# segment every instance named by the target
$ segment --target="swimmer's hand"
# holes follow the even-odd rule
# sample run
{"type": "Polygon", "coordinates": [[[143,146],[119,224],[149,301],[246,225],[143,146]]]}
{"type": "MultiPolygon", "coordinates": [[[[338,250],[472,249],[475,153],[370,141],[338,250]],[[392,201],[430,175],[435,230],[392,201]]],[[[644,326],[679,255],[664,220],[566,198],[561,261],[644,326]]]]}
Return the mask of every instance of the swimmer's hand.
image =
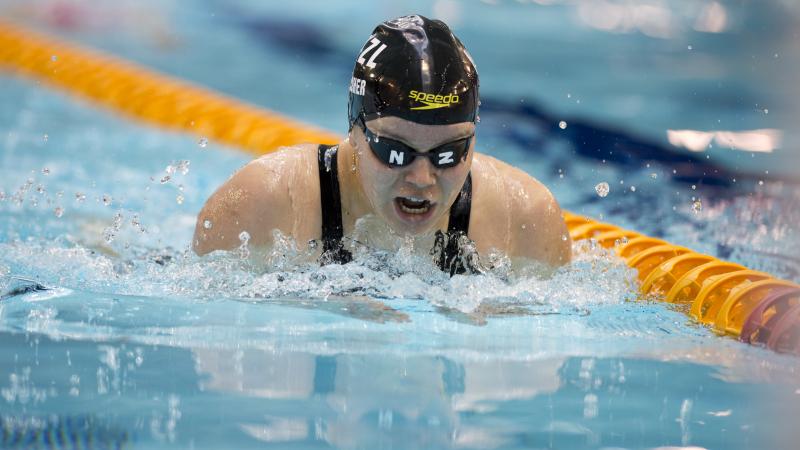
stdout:
{"type": "Polygon", "coordinates": [[[559,310],[552,305],[523,303],[509,298],[501,298],[495,299],[489,298],[481,301],[477,308],[470,312],[461,311],[455,308],[444,306],[437,306],[437,312],[452,320],[461,323],[477,326],[482,326],[486,325],[489,317],[508,317],[548,315],[562,314],[559,310]]]}
{"type": "Polygon", "coordinates": [[[287,306],[326,311],[335,314],[376,323],[385,323],[390,322],[401,323],[410,322],[409,316],[381,302],[364,295],[343,295],[333,294],[324,299],[305,299],[271,300],[270,303],[276,303],[287,306]]]}
{"type": "Polygon", "coordinates": [[[338,310],[340,314],[350,317],[377,323],[395,322],[400,323],[410,322],[409,316],[381,302],[362,295],[350,296],[336,296],[329,296],[325,304],[331,305],[331,309],[325,308],[324,309],[334,312],[338,310]]]}

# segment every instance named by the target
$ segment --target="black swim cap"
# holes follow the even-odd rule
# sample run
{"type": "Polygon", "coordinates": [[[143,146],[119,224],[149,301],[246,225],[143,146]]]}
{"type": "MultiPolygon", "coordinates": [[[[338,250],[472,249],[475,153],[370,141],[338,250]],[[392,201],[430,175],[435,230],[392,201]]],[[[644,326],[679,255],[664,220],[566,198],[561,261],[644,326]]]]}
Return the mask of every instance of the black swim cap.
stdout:
{"type": "Polygon", "coordinates": [[[415,15],[398,18],[384,22],[377,26],[358,55],[350,85],[348,110],[350,129],[361,115],[367,121],[383,115],[394,116],[422,124],[446,124],[476,121],[478,105],[478,75],[473,62],[463,45],[443,22],[415,15]]]}

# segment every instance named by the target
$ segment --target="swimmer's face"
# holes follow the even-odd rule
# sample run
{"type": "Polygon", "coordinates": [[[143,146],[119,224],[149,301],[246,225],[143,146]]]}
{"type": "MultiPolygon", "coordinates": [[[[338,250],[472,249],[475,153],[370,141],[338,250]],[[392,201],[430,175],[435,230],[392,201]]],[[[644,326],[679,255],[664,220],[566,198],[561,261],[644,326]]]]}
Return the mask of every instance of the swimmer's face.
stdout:
{"type": "Polygon", "coordinates": [[[412,163],[402,167],[391,167],[377,157],[370,148],[366,136],[359,126],[354,126],[350,135],[350,140],[357,154],[358,166],[358,176],[365,194],[374,212],[399,234],[418,234],[433,231],[447,213],[463,185],[471,167],[473,153],[475,125],[470,122],[445,125],[424,125],[394,117],[383,117],[365,122],[371,134],[403,143],[421,153],[426,153],[439,146],[471,137],[469,148],[464,160],[452,167],[436,168],[429,158],[417,156],[412,163]]]}

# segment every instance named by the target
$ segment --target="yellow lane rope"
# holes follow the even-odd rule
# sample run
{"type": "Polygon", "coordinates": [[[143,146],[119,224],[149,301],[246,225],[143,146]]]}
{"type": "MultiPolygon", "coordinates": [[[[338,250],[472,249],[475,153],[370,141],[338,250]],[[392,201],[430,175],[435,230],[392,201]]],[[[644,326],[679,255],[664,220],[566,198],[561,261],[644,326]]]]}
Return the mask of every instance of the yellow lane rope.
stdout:
{"type": "MultiPolygon", "coordinates": [[[[279,147],[304,143],[335,143],[339,140],[336,135],[319,130],[266,110],[98,51],[84,49],[0,20],[0,64],[24,76],[34,77],[145,122],[196,134],[258,154],[267,153],[279,147]]],[[[722,334],[737,336],[744,341],[763,344],[780,351],[800,353],[797,335],[800,328],[800,286],[756,271],[628,230],[565,212],[565,217],[572,240],[593,239],[604,247],[613,248],[629,265],[637,270],[643,295],[659,295],[666,302],[686,305],[692,317],[722,334]]]]}
{"type": "Polygon", "coordinates": [[[154,71],[131,62],[96,51],[81,48],[0,20],[0,64],[24,76],[34,77],[137,119],[175,130],[190,132],[217,142],[239,147],[256,154],[268,153],[279,147],[301,143],[336,143],[340,139],[335,135],[213,91],[154,71]]]}
{"type": "Polygon", "coordinates": [[[591,239],[606,248],[612,248],[631,267],[638,270],[641,294],[656,296],[666,302],[686,305],[690,316],[699,322],[712,327],[716,332],[735,336],[746,342],[763,344],[780,351],[800,354],[798,335],[800,324],[797,320],[797,310],[800,306],[800,285],[778,279],[766,273],[749,270],[741,265],[722,261],[712,256],[693,252],[692,250],[605,223],[595,221],[587,217],[564,213],[572,240],[591,239]]]}

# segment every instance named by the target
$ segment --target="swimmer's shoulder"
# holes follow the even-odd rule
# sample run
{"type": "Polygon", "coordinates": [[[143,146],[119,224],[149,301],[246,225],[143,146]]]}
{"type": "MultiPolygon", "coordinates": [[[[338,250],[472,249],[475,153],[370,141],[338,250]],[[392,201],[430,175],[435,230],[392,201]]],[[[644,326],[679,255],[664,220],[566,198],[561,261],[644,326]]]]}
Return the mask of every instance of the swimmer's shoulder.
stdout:
{"type": "Polygon", "coordinates": [[[321,225],[317,157],[317,145],[305,144],[280,149],[252,161],[232,175],[207,201],[197,218],[193,248],[200,255],[216,250],[232,250],[240,245],[239,235],[245,230],[250,237],[250,244],[254,246],[267,246],[272,244],[274,230],[278,230],[285,235],[294,237],[300,243],[316,238],[321,225]]]}
{"type": "Polygon", "coordinates": [[[481,204],[495,210],[486,218],[491,218],[491,222],[497,224],[498,217],[503,217],[506,226],[504,232],[507,236],[509,253],[513,255],[542,261],[554,266],[569,262],[571,254],[571,244],[569,240],[564,241],[563,237],[568,235],[561,208],[553,195],[545,185],[522,170],[490,156],[476,153],[473,163],[473,177],[477,178],[476,184],[478,197],[474,200],[479,212],[481,204]]]}

